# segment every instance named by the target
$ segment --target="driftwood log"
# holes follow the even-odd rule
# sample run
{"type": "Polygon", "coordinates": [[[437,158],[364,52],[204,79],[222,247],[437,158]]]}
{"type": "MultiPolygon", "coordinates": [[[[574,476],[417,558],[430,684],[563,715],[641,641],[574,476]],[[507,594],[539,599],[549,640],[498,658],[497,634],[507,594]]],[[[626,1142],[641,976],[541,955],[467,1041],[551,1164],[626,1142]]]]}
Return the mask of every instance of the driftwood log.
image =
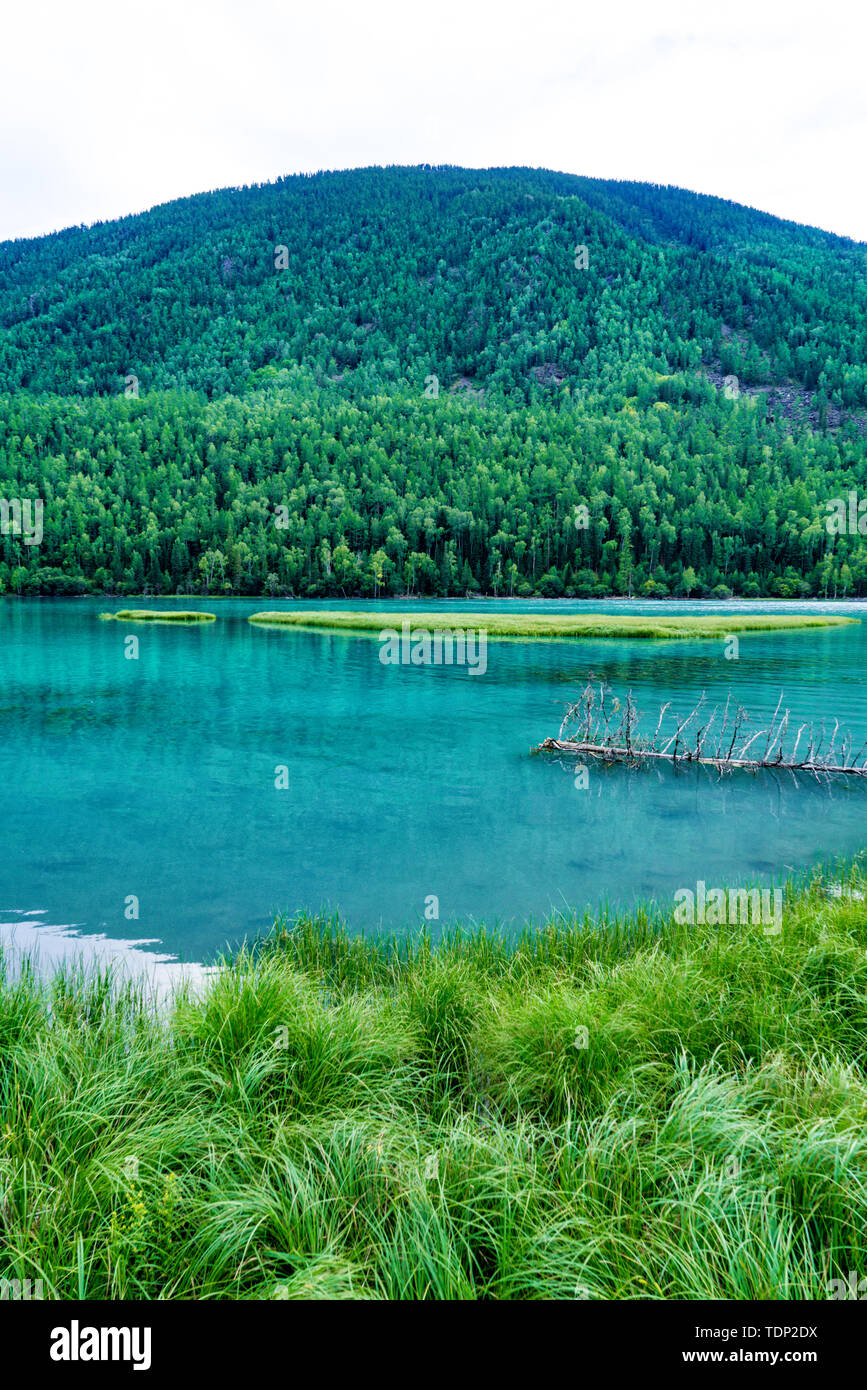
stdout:
{"type": "Polygon", "coordinates": [[[690,713],[682,720],[674,716],[675,732],[661,732],[671,701],[661,707],[655,730],[650,739],[637,731],[641,716],[630,690],[624,703],[612,695],[610,687],[590,679],[576,702],[569,704],[557,737],[544,740],[534,752],[549,752],[636,764],[659,760],[676,765],[691,763],[717,768],[721,775],[735,769],[768,769],[811,774],[818,778],[838,775],[867,777],[867,740],[855,754],[852,736],[835,720],[830,736],[824,720],[818,731],[812,722],[790,730],[790,710],[780,712],[783,702],[782,691],[770,724],[751,732],[748,714],[741,706],[732,707],[730,695],[720,715],[720,705],[708,706],[704,692],[690,713]]]}

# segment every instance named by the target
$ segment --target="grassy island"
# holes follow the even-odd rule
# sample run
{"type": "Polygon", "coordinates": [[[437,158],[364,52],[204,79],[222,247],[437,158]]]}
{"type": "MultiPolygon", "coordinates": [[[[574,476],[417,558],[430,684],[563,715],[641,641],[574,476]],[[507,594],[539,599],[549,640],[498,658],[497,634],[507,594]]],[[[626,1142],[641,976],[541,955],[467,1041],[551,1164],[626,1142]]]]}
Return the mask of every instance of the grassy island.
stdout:
{"type": "Polygon", "coordinates": [[[326,610],[285,610],[255,613],[248,619],[251,623],[270,626],[288,626],[346,631],[378,632],[386,628],[399,628],[402,621],[409,621],[413,628],[464,630],[485,630],[489,637],[540,638],[647,638],[651,639],[720,637],[730,633],[809,629],[847,625],[860,620],[843,616],[788,614],[674,615],[568,614],[511,614],[500,611],[449,612],[385,612],[326,610]]]}
{"type": "Polygon", "coordinates": [[[99,614],[102,620],[121,620],[129,622],[184,623],[206,623],[216,621],[216,615],[212,613],[194,610],[168,610],[164,611],[156,610],[121,610],[114,614],[108,613],[99,614]]]}
{"type": "Polygon", "coordinates": [[[333,922],[302,917],[228,963],[200,999],[182,998],[168,1017],[156,1018],[132,995],[79,977],[0,979],[0,1164],[7,1277],[44,1279],[44,1297],[65,1299],[348,1298],[826,1299],[830,1281],[867,1266],[867,881],[854,868],[786,888],[781,934],[768,936],[760,926],[685,926],[650,908],[619,918],[558,920],[513,942],[487,932],[455,933],[435,947],[418,934],[401,940],[354,940],[333,922]]]}

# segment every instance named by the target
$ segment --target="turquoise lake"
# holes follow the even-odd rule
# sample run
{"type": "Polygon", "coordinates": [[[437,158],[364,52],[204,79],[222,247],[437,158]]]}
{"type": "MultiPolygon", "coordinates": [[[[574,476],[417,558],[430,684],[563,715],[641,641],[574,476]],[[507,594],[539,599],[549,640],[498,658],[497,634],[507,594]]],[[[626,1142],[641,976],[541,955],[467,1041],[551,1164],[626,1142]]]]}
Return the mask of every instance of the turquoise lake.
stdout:
{"type": "Polygon", "coordinates": [[[840,629],[740,636],[739,660],[726,660],[722,640],[649,642],[642,640],[489,641],[485,675],[447,667],[383,666],[376,636],[253,628],[246,617],[262,608],[364,607],[384,614],[441,611],[445,625],[454,603],[295,603],[267,600],[146,600],[148,607],[211,609],[219,621],[203,627],[100,623],[98,613],[130,604],[130,600],[2,600],[0,604],[0,832],[0,922],[26,919],[121,939],[149,939],[193,962],[268,928],[275,912],[336,909],[353,929],[419,931],[431,895],[440,901],[433,932],[456,920],[510,927],[604,901],[625,906],[642,897],[670,905],[679,886],[771,883],[818,860],[850,855],[864,847],[867,786],[737,774],[721,780],[702,770],[592,768],[589,788],[577,790],[571,768],[530,754],[531,747],[558,730],[564,705],[592,671],[622,696],[630,686],[651,722],[665,699],[684,715],[702,692],[723,703],[729,690],[757,720],[770,718],[782,688],[793,720],[839,718],[860,741],[867,738],[867,604],[475,603],[473,609],[568,612],[839,612],[865,621],[840,629]],[[138,661],[123,655],[128,634],[139,638],[138,661]],[[289,788],[275,788],[275,768],[287,767],[289,788]],[[139,919],[127,919],[125,903],[139,899],[139,919]]]}

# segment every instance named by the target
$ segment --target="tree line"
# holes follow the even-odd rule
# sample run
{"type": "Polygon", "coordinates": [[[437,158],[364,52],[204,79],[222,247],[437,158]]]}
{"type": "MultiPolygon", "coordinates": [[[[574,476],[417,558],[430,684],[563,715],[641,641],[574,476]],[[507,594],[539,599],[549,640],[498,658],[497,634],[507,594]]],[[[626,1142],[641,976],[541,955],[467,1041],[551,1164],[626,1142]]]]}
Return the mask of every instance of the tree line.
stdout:
{"type": "Polygon", "coordinates": [[[763,397],[731,399],[690,375],[644,377],[605,397],[517,409],[507,401],[407,392],[355,402],[286,370],[266,390],[210,401],[188,392],[71,400],[0,396],[0,495],[44,499],[43,536],[37,547],[10,533],[0,538],[0,589],[9,593],[228,594],[370,597],[398,594],[602,597],[608,595],[848,596],[867,593],[867,545],[859,534],[828,532],[828,505],[864,485],[866,444],[857,430],[791,435],[784,421],[768,419],[763,397]]]}

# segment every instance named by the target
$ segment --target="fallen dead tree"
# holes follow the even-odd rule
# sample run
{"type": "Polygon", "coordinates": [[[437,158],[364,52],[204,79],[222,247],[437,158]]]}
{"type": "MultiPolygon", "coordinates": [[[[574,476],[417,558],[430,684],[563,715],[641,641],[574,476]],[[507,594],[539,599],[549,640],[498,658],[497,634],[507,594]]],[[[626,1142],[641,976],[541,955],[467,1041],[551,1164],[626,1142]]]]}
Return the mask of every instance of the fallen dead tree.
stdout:
{"type": "Polygon", "coordinates": [[[790,727],[790,710],[781,711],[783,692],[769,725],[752,731],[748,714],[741,705],[733,706],[729,695],[720,715],[720,705],[709,706],[704,693],[684,720],[672,715],[674,732],[662,727],[672,702],[662,705],[654,733],[648,738],[637,731],[641,717],[630,690],[624,702],[613,696],[609,686],[590,679],[577,700],[568,706],[557,738],[548,738],[533,752],[549,752],[636,764],[658,761],[676,765],[691,763],[717,768],[721,776],[735,769],[766,769],[813,774],[816,778],[835,775],[867,777],[867,740],[855,754],[852,736],[835,720],[830,736],[824,720],[819,731],[812,722],[790,727]]]}

